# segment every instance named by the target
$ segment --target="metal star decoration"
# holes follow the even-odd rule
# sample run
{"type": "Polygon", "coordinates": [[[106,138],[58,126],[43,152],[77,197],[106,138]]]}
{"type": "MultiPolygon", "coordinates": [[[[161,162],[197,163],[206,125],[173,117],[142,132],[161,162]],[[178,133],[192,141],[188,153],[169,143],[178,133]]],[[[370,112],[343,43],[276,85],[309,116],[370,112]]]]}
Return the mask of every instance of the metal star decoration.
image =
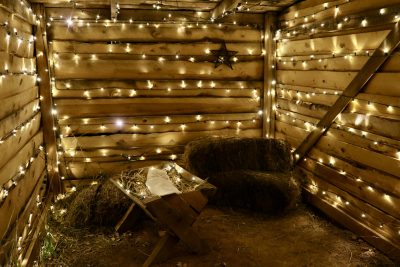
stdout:
{"type": "Polygon", "coordinates": [[[221,45],[221,48],[218,50],[213,50],[209,51],[215,56],[215,62],[214,60],[215,65],[215,69],[216,68],[222,64],[224,64],[228,66],[232,69],[233,69],[232,64],[232,57],[236,55],[238,53],[237,51],[233,51],[227,50],[225,42],[224,41],[221,45]]]}

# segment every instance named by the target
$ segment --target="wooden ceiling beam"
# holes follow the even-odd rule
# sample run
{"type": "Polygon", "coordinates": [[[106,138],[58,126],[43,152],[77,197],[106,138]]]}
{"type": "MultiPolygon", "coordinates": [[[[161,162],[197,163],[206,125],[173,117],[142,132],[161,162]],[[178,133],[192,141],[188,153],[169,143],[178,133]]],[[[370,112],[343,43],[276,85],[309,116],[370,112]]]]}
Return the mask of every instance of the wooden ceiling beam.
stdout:
{"type": "Polygon", "coordinates": [[[217,19],[222,16],[225,12],[230,12],[236,9],[242,1],[240,0],[222,0],[210,13],[210,18],[213,19],[217,19]]]}

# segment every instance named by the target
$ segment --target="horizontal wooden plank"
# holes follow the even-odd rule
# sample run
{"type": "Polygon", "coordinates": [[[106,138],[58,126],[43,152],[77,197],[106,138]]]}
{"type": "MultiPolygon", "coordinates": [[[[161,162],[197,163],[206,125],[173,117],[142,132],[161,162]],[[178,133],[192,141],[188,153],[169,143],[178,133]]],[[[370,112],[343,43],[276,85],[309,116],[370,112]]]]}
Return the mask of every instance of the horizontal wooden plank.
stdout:
{"type": "Polygon", "coordinates": [[[204,79],[208,80],[212,79],[251,80],[261,80],[263,65],[262,60],[258,60],[247,62],[237,62],[233,64],[233,70],[224,65],[217,68],[216,69],[213,62],[169,61],[161,62],[157,60],[90,60],[77,62],[70,60],[65,60],[59,59],[55,69],[55,77],[59,79],[98,79],[99,76],[105,79],[204,79]]]}
{"type": "Polygon", "coordinates": [[[373,50],[377,48],[389,32],[388,30],[384,31],[371,32],[355,34],[343,35],[321,38],[312,38],[303,40],[280,42],[278,42],[277,49],[278,57],[303,56],[308,56],[322,54],[326,54],[330,55],[334,52],[337,54],[344,54],[349,53],[353,54],[354,52],[361,53],[365,50],[373,50]]]}
{"type": "Polygon", "coordinates": [[[307,161],[303,161],[299,164],[302,167],[332,184],[341,189],[356,196],[362,200],[385,212],[398,219],[400,214],[399,206],[400,198],[397,196],[392,196],[389,201],[383,196],[388,192],[380,192],[375,189],[371,187],[366,186],[360,186],[360,182],[358,182],[354,179],[350,179],[344,174],[339,173],[338,171],[332,168],[325,165],[321,164],[316,161],[307,158],[307,161]]]}
{"type": "MultiPolygon", "coordinates": [[[[323,71],[356,71],[361,69],[368,59],[368,56],[350,56],[346,57],[342,57],[328,58],[320,59],[316,58],[313,60],[308,60],[311,58],[307,57],[303,62],[300,57],[299,59],[301,61],[285,62],[291,59],[285,58],[281,58],[282,62],[278,62],[277,69],[281,70],[285,70],[316,71],[316,70],[323,71]]],[[[298,57],[295,59],[298,60],[298,57]]]]}
{"type": "Polygon", "coordinates": [[[39,132],[21,149],[20,149],[16,155],[3,166],[0,169],[0,184],[2,185],[7,182],[16,175],[19,171],[19,167],[27,163],[35,153],[39,147],[43,142],[43,133],[39,132]]]}
{"type": "Polygon", "coordinates": [[[81,117],[125,116],[154,115],[165,115],[167,116],[177,114],[206,114],[211,113],[258,112],[259,104],[256,100],[245,98],[238,98],[232,99],[226,98],[222,99],[218,98],[154,98],[150,99],[146,98],[136,98],[132,99],[114,99],[110,101],[110,99],[82,100],[74,100],[63,99],[55,100],[59,114],[62,116],[81,117]],[[77,104],[80,108],[76,108],[77,104]]]}
{"type": "Polygon", "coordinates": [[[297,90],[289,90],[289,89],[282,92],[283,91],[278,91],[278,97],[286,100],[293,101],[291,102],[296,101],[298,105],[299,103],[304,102],[307,104],[311,103],[329,106],[333,105],[338,98],[341,93],[341,91],[337,92],[339,91],[326,90],[323,92],[328,92],[332,94],[315,94],[307,92],[308,93],[303,93],[303,94],[297,90]],[[331,93],[333,92],[337,93],[335,94],[331,93]]]}
{"type": "Polygon", "coordinates": [[[35,17],[31,9],[30,8],[30,3],[24,0],[23,1],[5,0],[1,0],[1,5],[4,12],[8,12],[10,17],[12,17],[14,21],[11,25],[14,27],[23,27],[27,28],[30,26],[35,24],[35,17]]]}
{"type": "MultiPolygon", "coordinates": [[[[106,162],[102,163],[92,162],[91,163],[73,162],[67,164],[68,171],[66,176],[72,179],[92,179],[97,179],[101,175],[110,176],[113,174],[119,173],[124,170],[131,169],[135,169],[149,166],[158,164],[162,161],[158,160],[151,160],[137,161],[131,162],[126,160],[119,162],[106,162]]],[[[66,179],[64,183],[68,184],[70,182],[66,179]]]]}
{"type": "Polygon", "coordinates": [[[32,58],[34,50],[34,44],[29,42],[32,37],[31,33],[21,32],[23,31],[18,31],[18,34],[11,34],[11,31],[3,27],[0,27],[0,51],[6,52],[10,54],[14,54],[21,57],[28,58],[32,58]]]}
{"type": "Polygon", "coordinates": [[[37,108],[39,107],[39,100],[37,99],[30,102],[17,112],[12,114],[7,117],[0,120],[0,137],[3,137],[10,133],[14,130],[14,128],[20,125],[29,119],[37,112],[37,108]]]}
{"type": "MultiPolygon", "coordinates": [[[[394,176],[400,177],[400,161],[396,158],[387,156],[377,152],[346,142],[346,140],[341,140],[327,136],[322,136],[315,147],[325,151],[329,151],[329,154],[336,156],[340,158],[346,159],[352,162],[356,162],[363,165],[372,167],[377,169],[383,172],[385,172],[394,176]]],[[[305,138],[307,132],[300,128],[285,124],[281,122],[277,122],[277,131],[289,135],[293,136],[297,136],[305,138]]]]}
{"type": "Polygon", "coordinates": [[[220,97],[224,98],[247,97],[251,98],[255,96],[259,96],[260,94],[259,90],[253,89],[250,90],[246,89],[241,90],[221,89],[204,89],[200,88],[196,89],[182,89],[180,88],[176,90],[154,90],[144,89],[140,90],[128,89],[103,89],[81,90],[61,90],[53,89],[52,92],[54,98],[120,98],[127,98],[132,97],[136,98],[149,97],[188,97],[220,97]]]}
{"type": "Polygon", "coordinates": [[[336,206],[351,214],[367,225],[393,242],[399,244],[399,240],[397,228],[400,226],[400,221],[394,217],[382,211],[349,193],[324,180],[301,167],[301,171],[309,181],[308,184],[319,186],[315,191],[311,187],[304,187],[312,192],[313,192],[321,198],[329,201],[332,206],[336,206]]]}
{"type": "Polygon", "coordinates": [[[3,105],[0,106],[0,120],[6,117],[16,113],[20,109],[32,101],[38,98],[38,89],[37,87],[33,87],[19,94],[6,98],[1,99],[3,105]]]}
{"type": "MultiPolygon", "coordinates": [[[[333,157],[329,150],[325,150],[322,147],[318,149],[314,147],[309,153],[307,157],[331,166],[334,166],[338,171],[340,173],[346,172],[346,175],[354,179],[359,178],[361,183],[366,182],[366,185],[370,185],[391,195],[400,196],[400,185],[398,181],[398,177],[393,176],[379,171],[371,167],[359,164],[354,164],[354,162],[334,156],[333,157]]],[[[287,140],[293,147],[297,147],[301,143],[302,139],[297,136],[291,136],[284,134],[286,133],[277,132],[277,137],[281,139],[287,140]]]]}
{"type": "MultiPolygon", "coordinates": [[[[97,134],[108,135],[113,133],[136,134],[148,134],[174,132],[182,132],[182,125],[184,124],[173,122],[175,123],[150,124],[152,125],[146,124],[145,125],[139,124],[129,124],[123,123],[123,125],[117,125],[115,122],[111,124],[93,125],[86,125],[84,124],[61,127],[61,133],[64,136],[78,136],[90,134],[91,135],[97,134]]],[[[239,122],[241,130],[260,128],[261,124],[260,117],[256,120],[226,121],[214,121],[206,122],[202,121],[196,122],[185,123],[185,131],[189,132],[196,131],[204,131],[230,129],[237,129],[239,122]]]]}
{"type": "MultiPolygon", "coordinates": [[[[53,41],[51,45],[52,51],[55,53],[71,53],[79,55],[80,54],[122,54],[126,55],[131,54],[151,56],[175,55],[182,56],[201,56],[210,54],[210,50],[216,50],[220,49],[221,45],[220,43],[207,42],[191,43],[140,43],[136,42],[119,44],[119,43],[114,44],[100,43],[89,43],[65,41],[53,41]]],[[[261,43],[253,42],[248,43],[226,43],[227,49],[230,50],[237,51],[239,55],[261,55],[262,51],[261,43]]]]}
{"type": "Polygon", "coordinates": [[[369,82],[364,89],[365,93],[389,96],[400,97],[400,85],[399,80],[400,78],[397,72],[393,72],[395,73],[376,73],[369,82]]]}
{"type": "MultiPolygon", "coordinates": [[[[326,110],[328,105],[331,107],[340,94],[314,95],[313,93],[307,94],[307,93],[302,96],[300,92],[298,93],[289,90],[278,94],[279,107],[283,107],[284,109],[297,110],[303,110],[305,114],[309,112],[304,108],[322,110],[326,110]],[[292,107],[294,102],[299,107],[292,107]]],[[[400,121],[400,107],[395,105],[374,103],[373,95],[364,94],[359,97],[367,100],[354,99],[344,110],[345,113],[355,113],[362,114],[362,113],[388,119],[400,121]]],[[[397,103],[397,101],[393,99],[392,103],[397,103]]],[[[380,96],[376,96],[379,102],[380,96]]],[[[386,97],[386,100],[391,97],[386,97]]]]}
{"type": "Polygon", "coordinates": [[[346,1],[342,1],[339,7],[339,10],[336,10],[336,5],[327,3],[329,8],[325,9],[322,2],[319,7],[319,11],[313,18],[309,15],[313,15],[309,13],[306,13],[313,9],[305,10],[302,12],[298,11],[292,12],[285,14],[281,17],[281,20],[296,19],[290,26],[294,26],[300,24],[304,22],[304,18],[301,17],[306,16],[310,16],[310,20],[321,20],[329,18],[334,18],[338,16],[342,17],[351,15],[352,14],[364,11],[373,10],[377,10],[377,13],[380,8],[393,6],[398,5],[398,1],[394,0],[383,0],[379,1],[371,1],[367,2],[363,1],[352,1],[350,2],[346,1]],[[297,20],[295,15],[300,16],[297,20]]]}
{"type": "Polygon", "coordinates": [[[0,99],[4,98],[9,97],[30,89],[30,88],[35,87],[36,82],[36,78],[32,75],[5,75],[5,77],[0,79],[0,99]]]}
{"type": "Polygon", "coordinates": [[[92,24],[89,26],[75,26],[68,28],[64,21],[60,23],[54,23],[48,29],[49,38],[52,40],[85,40],[86,42],[101,41],[120,41],[151,42],[182,42],[186,41],[197,42],[214,40],[215,41],[224,40],[227,42],[261,42],[261,31],[248,27],[223,25],[221,28],[216,25],[200,25],[192,28],[182,27],[172,24],[163,24],[146,26],[146,24],[139,25],[115,23],[107,25],[92,24]]]}
{"type": "MultiPolygon", "coordinates": [[[[321,97],[329,97],[329,95],[337,95],[341,94],[341,90],[333,90],[324,88],[301,86],[297,85],[277,84],[277,94],[280,96],[286,97],[287,95],[291,96],[296,97],[301,100],[307,101],[311,97],[319,94],[324,96],[321,97]]],[[[383,86],[385,87],[380,86],[380,94],[359,93],[355,98],[366,101],[370,101],[374,103],[378,103],[383,105],[400,106],[400,99],[397,97],[390,96],[390,94],[393,90],[389,87],[383,86]]],[[[378,77],[387,73],[377,73],[378,77]]]]}
{"type": "MultiPolygon", "coordinates": [[[[291,20],[296,18],[300,16],[301,17],[311,15],[315,13],[320,11],[325,10],[326,7],[323,5],[328,1],[320,0],[310,0],[306,1],[302,1],[295,4],[282,11],[280,18],[282,20],[291,20]]],[[[331,7],[337,5],[347,2],[347,0],[332,0],[328,2],[328,7],[331,6],[331,7]]]]}
{"type": "Polygon", "coordinates": [[[0,62],[2,62],[2,64],[0,64],[0,72],[9,72],[14,74],[33,73],[36,71],[36,58],[25,58],[17,56],[4,52],[0,52],[0,62]]]}
{"type": "Polygon", "coordinates": [[[346,72],[324,71],[301,71],[281,70],[277,70],[277,82],[280,83],[292,85],[306,86],[315,87],[323,87],[329,89],[344,90],[347,86],[353,79],[356,76],[357,72],[346,72]]]}
{"type": "MultiPolygon", "coordinates": [[[[339,117],[337,122],[341,124],[341,125],[345,125],[370,132],[382,136],[394,139],[395,140],[400,140],[400,131],[395,131],[392,129],[400,129],[400,121],[373,116],[360,113],[342,113],[339,117]]],[[[386,143],[384,138],[381,142],[386,143]]],[[[380,139],[376,139],[379,141],[381,141],[380,139]]]]}
{"type": "Polygon", "coordinates": [[[0,149],[4,152],[0,154],[0,168],[6,164],[28,141],[30,141],[33,136],[39,131],[40,125],[40,121],[41,117],[39,113],[28,122],[24,128],[16,132],[15,135],[11,136],[3,141],[0,145],[0,149]]]}
{"type": "Polygon", "coordinates": [[[376,238],[376,232],[362,223],[359,218],[355,218],[347,214],[336,207],[325,202],[318,197],[313,195],[306,191],[305,194],[308,202],[315,206],[325,213],[331,218],[348,228],[359,235],[363,237],[366,241],[382,250],[391,255],[392,258],[400,259],[398,257],[400,249],[399,247],[386,239],[382,239],[380,235],[379,238],[376,238]]]}
{"type": "Polygon", "coordinates": [[[141,80],[79,80],[64,80],[56,79],[56,88],[60,90],[67,89],[85,90],[94,89],[133,89],[137,90],[146,89],[161,89],[165,90],[172,89],[170,90],[181,89],[192,89],[201,88],[208,89],[212,88],[219,89],[262,89],[262,81],[237,81],[215,80],[191,80],[185,79],[184,82],[175,80],[151,80],[147,81],[141,80]]]}
{"type": "Polygon", "coordinates": [[[160,145],[156,146],[135,147],[124,149],[114,149],[116,148],[100,149],[76,150],[74,149],[65,151],[63,158],[68,162],[79,162],[79,161],[83,162],[88,161],[85,159],[89,158],[93,162],[98,162],[102,158],[109,158],[113,161],[117,161],[115,159],[119,161],[128,160],[127,156],[136,157],[140,157],[143,155],[156,155],[154,154],[169,155],[167,156],[174,155],[183,154],[184,150],[184,145],[172,146],[169,145],[165,146],[160,145]]]}
{"type": "Polygon", "coordinates": [[[36,223],[37,218],[41,211],[44,209],[42,205],[38,205],[37,198],[42,199],[44,195],[45,188],[43,185],[43,181],[45,177],[45,172],[39,179],[36,185],[29,198],[24,206],[11,230],[7,232],[7,237],[3,239],[3,243],[2,250],[0,250],[0,264],[3,264],[2,260],[5,261],[9,258],[12,253],[18,252],[23,255],[27,246],[27,243],[30,243],[31,239],[32,230],[35,229],[36,223]],[[15,248],[18,241],[19,237],[22,237],[21,241],[21,245],[22,249],[20,251],[16,251],[15,248]]]}
{"type": "MultiPolygon", "coordinates": [[[[215,0],[209,1],[195,1],[181,0],[179,1],[167,0],[162,2],[162,8],[165,10],[179,10],[183,9],[196,10],[208,10],[212,9],[216,5],[215,0]]],[[[121,9],[147,9],[154,10],[154,1],[125,0],[118,0],[121,9]]],[[[96,8],[106,8],[110,6],[110,2],[107,0],[75,0],[75,7],[80,8],[87,8],[91,7],[96,8]]],[[[47,6],[54,7],[59,7],[70,6],[69,0],[32,0],[32,3],[43,3],[47,6]]]]}
{"type": "MultiPolygon", "coordinates": [[[[350,113],[341,113],[334,124],[332,125],[331,129],[340,129],[349,133],[360,136],[364,139],[368,140],[373,143],[372,150],[381,151],[388,151],[387,145],[393,148],[400,148],[400,142],[398,136],[397,138],[398,132],[394,133],[392,129],[397,129],[399,122],[373,116],[368,116],[364,114],[350,113]]],[[[311,131],[313,128],[319,120],[315,118],[296,113],[291,111],[279,109],[277,115],[277,120],[311,131]]]]}
{"type": "MultiPolygon", "coordinates": [[[[351,56],[342,56],[333,58],[329,56],[330,58],[319,59],[318,57],[314,57],[314,59],[310,61],[310,57],[296,57],[296,61],[288,62],[292,58],[281,58],[277,68],[281,70],[304,70],[302,71],[311,70],[336,71],[356,71],[361,69],[369,58],[370,57],[365,55],[363,56],[360,55],[356,56],[349,55],[351,56]]],[[[380,71],[385,72],[396,72],[400,71],[400,53],[394,53],[381,68],[380,71]]]]}
{"type": "MultiPolygon", "coordinates": [[[[123,124],[134,126],[132,125],[147,125],[147,126],[160,124],[173,123],[188,123],[200,121],[207,123],[214,121],[233,121],[252,120],[256,120],[260,118],[260,115],[257,113],[234,113],[230,114],[229,113],[225,114],[209,114],[185,115],[163,116],[154,116],[152,115],[145,117],[146,116],[130,117],[119,118],[123,124]]],[[[59,125],[64,126],[71,125],[80,125],[84,124],[86,125],[99,126],[109,124],[116,124],[116,119],[113,117],[101,117],[99,118],[86,118],[82,119],[78,118],[59,118],[58,121],[59,125]]]]}
{"type": "Polygon", "coordinates": [[[72,163],[80,163],[78,162],[85,163],[91,162],[100,163],[109,163],[113,162],[117,163],[123,161],[132,161],[130,162],[145,160],[158,160],[163,161],[178,160],[182,157],[182,153],[173,153],[166,150],[162,153],[158,153],[154,150],[148,150],[148,152],[143,154],[138,155],[136,152],[132,154],[124,153],[120,155],[109,156],[89,157],[82,158],[82,157],[62,157],[63,166],[67,166],[72,163]]]}
{"type": "Polygon", "coordinates": [[[1,220],[0,227],[0,237],[4,236],[8,229],[11,229],[20,212],[23,208],[28,200],[35,186],[40,179],[44,170],[45,166],[45,161],[43,151],[41,156],[33,162],[31,166],[27,171],[24,178],[20,180],[16,188],[10,191],[8,196],[2,206],[0,206],[0,216],[1,220]]]}
{"type": "Polygon", "coordinates": [[[400,107],[394,106],[388,109],[388,105],[384,105],[375,103],[368,101],[356,99],[349,104],[347,108],[350,112],[355,112],[378,116],[385,118],[393,119],[396,120],[400,120],[400,107]]]}
{"type": "Polygon", "coordinates": [[[381,172],[372,168],[368,166],[357,166],[352,163],[329,154],[328,155],[329,151],[324,152],[319,149],[313,148],[308,155],[307,160],[312,159],[319,162],[322,162],[336,169],[340,173],[345,174],[348,178],[356,180],[360,185],[365,187],[370,186],[377,189],[379,191],[385,192],[390,195],[395,196],[400,196],[400,186],[398,182],[398,178],[381,172]]]}
{"type": "Polygon", "coordinates": [[[277,105],[278,105],[280,109],[286,110],[298,113],[304,115],[319,119],[323,117],[323,116],[327,111],[328,110],[327,106],[323,105],[319,105],[315,104],[302,102],[303,103],[296,103],[296,101],[290,101],[286,99],[279,98],[278,100],[277,98],[277,105]]]}
{"type": "MultiPolygon", "coordinates": [[[[126,21],[128,24],[131,19],[133,23],[142,22],[157,22],[172,21],[178,23],[184,22],[187,23],[194,23],[207,21],[209,18],[209,12],[182,10],[177,11],[151,10],[121,9],[117,19],[120,21],[126,21]]],[[[88,9],[81,8],[77,9],[69,8],[46,8],[46,12],[47,16],[56,19],[61,16],[64,18],[70,17],[82,20],[96,20],[98,14],[101,19],[110,19],[110,12],[109,8],[99,9],[101,8],[96,9],[92,8],[88,9]]],[[[263,25],[263,14],[247,13],[241,13],[237,12],[224,17],[217,21],[221,23],[231,23],[235,22],[240,25],[245,24],[250,24],[263,25]]]]}
{"type": "Polygon", "coordinates": [[[62,145],[65,150],[78,149],[112,148],[120,148],[118,149],[133,147],[153,146],[174,145],[184,145],[190,141],[205,136],[230,136],[253,137],[261,137],[261,130],[259,129],[240,130],[234,129],[225,129],[223,130],[216,130],[193,132],[186,131],[161,133],[149,134],[116,134],[107,136],[81,137],[67,137],[62,139],[62,145]]]}

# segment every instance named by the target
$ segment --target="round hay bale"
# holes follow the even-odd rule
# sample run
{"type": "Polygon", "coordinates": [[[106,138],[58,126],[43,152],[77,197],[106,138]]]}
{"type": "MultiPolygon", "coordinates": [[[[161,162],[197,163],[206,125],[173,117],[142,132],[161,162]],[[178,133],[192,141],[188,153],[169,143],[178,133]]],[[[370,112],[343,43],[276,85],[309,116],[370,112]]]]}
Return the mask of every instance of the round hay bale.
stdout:
{"type": "Polygon", "coordinates": [[[282,171],[284,172],[291,171],[293,167],[289,143],[282,140],[258,138],[220,138],[213,137],[209,138],[202,138],[191,142],[186,145],[183,158],[185,167],[191,172],[196,175],[203,178],[210,177],[213,173],[244,169],[259,171],[282,171]]]}
{"type": "Polygon", "coordinates": [[[125,213],[129,207],[132,203],[132,201],[114,185],[108,181],[101,185],[101,187],[97,194],[96,201],[94,207],[93,206],[94,214],[92,219],[92,223],[96,225],[107,226],[115,226],[125,213]]]}
{"type": "Polygon", "coordinates": [[[90,220],[92,216],[92,207],[94,203],[99,185],[92,185],[94,186],[87,187],[74,194],[75,196],[67,208],[67,211],[64,222],[68,225],[78,228],[82,227],[86,227],[91,224],[90,220]]]}
{"type": "Polygon", "coordinates": [[[78,228],[94,226],[115,226],[127,210],[131,203],[130,199],[110,182],[107,179],[107,181],[87,187],[79,191],[67,209],[67,213],[65,219],[65,223],[71,226],[78,228]]]}
{"type": "Polygon", "coordinates": [[[290,173],[271,173],[259,172],[248,170],[237,170],[239,171],[222,172],[214,174],[210,177],[209,182],[217,186],[217,191],[214,197],[210,199],[210,202],[218,205],[244,208],[260,212],[272,214],[278,214],[289,210],[295,207],[299,201],[301,192],[299,184],[290,173]]]}

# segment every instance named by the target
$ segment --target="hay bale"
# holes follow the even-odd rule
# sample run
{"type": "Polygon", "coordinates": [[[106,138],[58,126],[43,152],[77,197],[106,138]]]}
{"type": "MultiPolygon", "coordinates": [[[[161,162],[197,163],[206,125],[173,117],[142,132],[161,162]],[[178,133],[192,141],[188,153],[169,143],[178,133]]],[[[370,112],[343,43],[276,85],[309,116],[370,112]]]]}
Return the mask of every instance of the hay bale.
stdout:
{"type": "Polygon", "coordinates": [[[198,176],[204,178],[211,176],[213,173],[236,170],[241,170],[270,171],[275,172],[280,171],[284,172],[291,171],[293,167],[289,143],[282,140],[258,138],[213,138],[204,138],[193,141],[186,145],[183,158],[184,164],[189,171],[198,176]]]}
{"type": "Polygon", "coordinates": [[[94,212],[94,215],[92,219],[92,223],[96,225],[107,226],[115,226],[125,213],[129,207],[132,203],[132,201],[114,185],[110,181],[106,181],[101,187],[97,194],[95,205],[93,208],[94,212]]]}
{"type": "Polygon", "coordinates": [[[90,225],[90,220],[92,216],[92,208],[97,192],[99,185],[92,185],[94,186],[87,187],[74,194],[75,196],[71,202],[67,207],[66,205],[67,211],[64,222],[65,223],[70,226],[78,228],[85,227],[90,225]]]}
{"type": "Polygon", "coordinates": [[[214,197],[209,200],[216,205],[245,208],[251,210],[272,214],[278,214],[290,210],[296,206],[300,198],[300,187],[298,182],[294,179],[290,173],[270,172],[262,172],[247,170],[235,170],[237,171],[222,172],[211,175],[209,182],[215,185],[218,189],[214,197]]]}
{"type": "Polygon", "coordinates": [[[215,197],[210,200],[216,204],[245,208],[268,213],[280,213],[296,206],[300,195],[300,185],[292,176],[293,163],[289,144],[282,140],[258,138],[213,138],[200,139],[189,143],[185,148],[184,159],[186,168],[194,174],[204,179],[208,177],[208,182],[215,185],[218,189],[215,197]]]}
{"type": "Polygon", "coordinates": [[[94,226],[115,226],[127,210],[131,203],[130,199],[110,182],[107,180],[95,185],[90,186],[83,189],[78,192],[67,209],[67,213],[65,219],[65,224],[78,228],[94,226]]]}

